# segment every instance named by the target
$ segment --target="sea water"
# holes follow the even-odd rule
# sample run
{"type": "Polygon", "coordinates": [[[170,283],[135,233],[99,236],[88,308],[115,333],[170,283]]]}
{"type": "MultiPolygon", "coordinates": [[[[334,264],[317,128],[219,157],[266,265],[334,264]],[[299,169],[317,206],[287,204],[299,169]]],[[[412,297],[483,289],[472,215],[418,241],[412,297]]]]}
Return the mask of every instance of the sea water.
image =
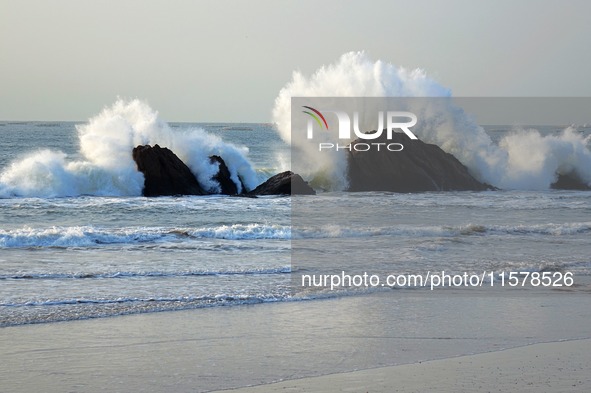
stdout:
{"type": "MultiPolygon", "coordinates": [[[[290,270],[290,197],[241,198],[221,196],[145,198],[141,196],[105,196],[87,195],[44,197],[3,196],[0,200],[0,325],[73,319],[146,311],[284,300],[287,296],[290,270]]],[[[75,123],[1,123],[0,168],[4,172],[24,157],[42,154],[45,149],[62,152],[73,160],[80,158],[75,123]]],[[[285,148],[269,124],[171,124],[173,131],[198,127],[242,146],[249,146],[252,152],[249,156],[262,180],[281,169],[273,156],[285,148]]],[[[38,170],[38,182],[56,183],[56,178],[42,178],[62,171],[51,165],[47,171],[38,170]]],[[[64,182],[72,179],[64,175],[64,182]]]]}
{"type": "MultiPolygon", "coordinates": [[[[451,273],[521,271],[573,272],[576,282],[591,276],[591,197],[590,192],[545,190],[535,191],[438,192],[417,194],[322,192],[316,196],[241,198],[220,195],[146,198],[127,185],[124,177],[134,169],[95,159],[89,149],[101,147],[95,138],[87,147],[81,136],[94,122],[3,122],[0,126],[0,326],[79,319],[155,311],[289,301],[305,301],[367,292],[345,287],[338,291],[294,291],[293,271],[304,269],[299,258],[309,256],[304,246],[292,255],[292,241],[312,245],[318,242],[336,245],[321,255],[313,254],[319,264],[326,260],[338,264],[346,258],[365,263],[364,270],[381,274],[443,270],[451,273]],[[354,217],[342,219],[362,202],[371,214],[357,225],[354,217]],[[322,216],[323,206],[338,207],[341,219],[322,216]],[[298,214],[307,213],[309,218],[292,227],[292,214],[295,208],[298,214]],[[369,250],[384,250],[380,258],[364,259],[369,250]]],[[[272,124],[214,124],[162,123],[159,119],[142,140],[133,135],[121,145],[153,142],[153,134],[182,135],[223,152],[239,152],[241,156],[232,162],[248,162],[258,182],[289,167],[289,146],[281,140],[272,124]]],[[[497,141],[510,127],[487,127],[487,132],[497,141]]],[[[187,152],[184,159],[196,163],[187,152]]],[[[550,134],[561,130],[547,129],[550,134]]]]}

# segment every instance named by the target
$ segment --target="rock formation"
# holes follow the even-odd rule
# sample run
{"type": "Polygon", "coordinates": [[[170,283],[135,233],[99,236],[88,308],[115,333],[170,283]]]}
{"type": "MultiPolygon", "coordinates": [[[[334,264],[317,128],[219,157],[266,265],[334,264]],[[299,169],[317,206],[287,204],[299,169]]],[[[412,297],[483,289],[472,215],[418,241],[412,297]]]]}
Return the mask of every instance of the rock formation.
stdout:
{"type": "MultiPolygon", "coordinates": [[[[147,145],[134,148],[132,154],[133,158],[137,165],[138,170],[142,172],[145,180],[143,192],[143,196],[201,195],[206,195],[212,193],[203,189],[191,171],[171,150],[156,145],[152,147],[147,145]]],[[[315,194],[314,190],[297,174],[287,171],[273,176],[253,190],[249,192],[241,181],[242,192],[240,195],[246,196],[269,195],[315,194]]],[[[209,158],[212,163],[218,163],[219,167],[218,173],[212,178],[220,184],[221,195],[238,195],[238,187],[230,177],[230,171],[221,156],[214,155],[209,158]]]]}
{"type": "MultiPolygon", "coordinates": [[[[491,186],[480,182],[470,175],[467,168],[452,155],[435,145],[425,143],[419,140],[411,140],[403,133],[394,133],[391,140],[387,140],[384,132],[379,138],[372,140],[359,139],[352,142],[348,158],[349,191],[381,191],[404,192],[449,191],[478,191],[496,189],[491,186]],[[389,144],[401,144],[404,148],[400,151],[390,151],[385,147],[389,144]],[[380,144],[379,151],[373,144],[380,144]],[[365,152],[369,144],[372,148],[365,152]]],[[[203,188],[189,168],[168,148],[147,145],[134,147],[132,155],[139,171],[144,174],[145,182],[143,192],[143,196],[200,195],[208,195],[212,192],[203,188]]],[[[316,193],[301,176],[290,171],[286,171],[273,176],[249,192],[241,181],[241,195],[253,197],[259,195],[292,195],[299,194],[312,195],[316,193]]],[[[239,187],[230,177],[230,172],[222,157],[214,155],[209,157],[212,163],[218,163],[219,169],[213,179],[220,184],[220,194],[237,195],[239,187]]],[[[557,180],[551,185],[551,189],[584,190],[591,190],[590,186],[583,181],[574,173],[558,175],[557,180]]]]}
{"type": "MultiPolygon", "coordinates": [[[[425,143],[419,140],[412,140],[403,133],[394,133],[391,140],[387,140],[385,131],[379,138],[372,140],[364,140],[358,139],[352,142],[352,148],[348,159],[349,191],[373,191],[412,192],[466,190],[480,191],[494,188],[478,181],[470,175],[466,167],[453,156],[435,145],[425,143]],[[357,150],[363,150],[367,147],[363,143],[382,143],[378,152],[375,145],[368,151],[356,151],[354,146],[360,144],[357,150]],[[403,145],[403,151],[389,151],[385,146],[392,143],[398,143],[403,145]]],[[[399,145],[393,145],[393,150],[399,145]]]]}
{"type": "Polygon", "coordinates": [[[591,190],[591,187],[581,180],[577,174],[573,173],[567,174],[559,174],[556,182],[552,183],[550,187],[553,189],[574,190],[591,190]]]}
{"type": "Polygon", "coordinates": [[[301,176],[290,171],[286,171],[273,176],[250,192],[247,195],[294,195],[298,194],[303,195],[315,195],[316,193],[302,178],[301,176]]]}
{"type": "MultiPolygon", "coordinates": [[[[221,194],[228,195],[234,195],[238,194],[238,187],[231,178],[230,172],[228,168],[223,159],[220,156],[214,155],[209,157],[211,162],[213,163],[217,162],[219,165],[219,169],[217,174],[212,178],[220,184],[221,194]]],[[[242,190],[245,190],[244,186],[242,184],[242,190]]]]}
{"type": "Polygon", "coordinates": [[[132,156],[137,165],[139,171],[143,172],[145,179],[143,194],[145,196],[161,196],[184,195],[203,195],[207,194],[202,188],[191,171],[172,151],[167,148],[162,148],[157,144],[152,147],[148,145],[142,146],[138,146],[133,149],[132,156]]]}

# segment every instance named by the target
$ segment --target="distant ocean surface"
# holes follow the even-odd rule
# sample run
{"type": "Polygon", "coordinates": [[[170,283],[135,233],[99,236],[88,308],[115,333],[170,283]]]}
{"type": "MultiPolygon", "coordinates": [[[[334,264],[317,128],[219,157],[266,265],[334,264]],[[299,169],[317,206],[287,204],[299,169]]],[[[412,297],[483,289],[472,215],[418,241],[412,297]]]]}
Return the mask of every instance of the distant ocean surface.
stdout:
{"type": "MultiPolygon", "coordinates": [[[[80,181],[79,172],[75,175],[50,152],[61,152],[71,160],[81,159],[80,144],[75,123],[3,122],[0,126],[0,172],[5,184],[0,181],[0,326],[79,319],[143,312],[315,299],[330,296],[350,296],[357,291],[294,293],[292,289],[291,239],[301,240],[362,238],[379,248],[390,243],[395,257],[390,265],[378,268],[386,272],[426,271],[435,267],[453,272],[524,270],[574,272],[575,278],[591,276],[591,193],[580,191],[518,191],[456,192],[411,194],[327,192],[301,201],[313,212],[316,201],[329,201],[345,210],[362,200],[376,212],[392,215],[389,225],[338,227],[325,220],[309,227],[293,229],[291,224],[292,204],[296,197],[237,198],[224,196],[147,198],[136,195],[116,195],[86,194],[67,196],[50,190],[90,189],[101,190],[103,178],[89,169],[88,176],[96,183],[91,186],[59,183],[80,181]],[[32,189],[23,182],[52,183],[41,195],[15,195],[5,183],[16,184],[22,179],[22,189],[32,189]],[[50,159],[22,162],[35,155],[51,155],[50,159]],[[19,179],[18,173],[34,174],[33,178],[19,179]]],[[[245,146],[258,183],[289,166],[289,149],[270,124],[202,124],[170,123],[171,131],[182,133],[189,129],[199,128],[236,146],[245,146]]],[[[487,131],[496,141],[509,127],[489,127],[487,131]]],[[[105,183],[104,189],[111,190],[114,184],[105,183]]]]}

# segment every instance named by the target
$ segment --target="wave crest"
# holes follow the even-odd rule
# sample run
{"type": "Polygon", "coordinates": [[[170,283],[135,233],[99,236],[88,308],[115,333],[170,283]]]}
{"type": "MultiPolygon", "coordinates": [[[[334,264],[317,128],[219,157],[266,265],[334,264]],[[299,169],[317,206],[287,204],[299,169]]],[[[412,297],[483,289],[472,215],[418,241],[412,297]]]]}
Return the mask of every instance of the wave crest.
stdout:
{"type": "Polygon", "coordinates": [[[251,223],[194,228],[161,228],[157,227],[137,228],[98,228],[91,226],[56,227],[46,228],[25,228],[9,230],[0,230],[0,248],[19,248],[52,247],[60,248],[75,247],[93,247],[114,244],[135,244],[200,239],[248,240],[261,239],[290,239],[292,229],[288,226],[251,223]]]}
{"type": "MultiPolygon", "coordinates": [[[[488,134],[462,109],[449,100],[442,100],[412,109],[420,120],[412,131],[425,143],[435,144],[467,166],[471,174],[479,180],[502,189],[537,190],[549,189],[559,175],[574,174],[591,187],[591,136],[586,138],[571,127],[566,128],[558,135],[542,135],[536,130],[525,130],[517,128],[503,138],[497,146],[488,134]]],[[[363,52],[351,52],[343,55],[334,63],[320,68],[309,77],[294,71],[291,81],[280,91],[275,101],[273,117],[278,132],[284,141],[292,144],[292,163],[299,165],[294,170],[309,179],[320,178],[319,184],[331,190],[345,190],[347,186],[347,159],[346,150],[317,153],[318,147],[307,140],[304,134],[291,134],[291,97],[451,97],[451,91],[430,78],[420,69],[411,70],[381,61],[373,61],[363,52]]],[[[360,123],[360,129],[367,131],[374,130],[375,125],[360,123]]],[[[326,138],[337,138],[333,135],[326,138]]]]}
{"type": "Polygon", "coordinates": [[[105,196],[139,196],[142,192],[144,181],[143,174],[138,171],[132,156],[132,149],[138,145],[157,144],[169,148],[182,159],[196,176],[203,187],[215,193],[220,191],[218,183],[211,178],[218,172],[218,164],[210,161],[208,156],[217,155],[223,157],[232,178],[241,191],[240,179],[250,190],[258,184],[257,175],[247,157],[248,149],[225,142],[217,136],[210,134],[199,128],[172,130],[148,104],[138,99],[130,100],[118,99],[112,106],[105,109],[86,123],[77,127],[80,144],[79,155],[82,159],[74,159],[59,151],[43,150],[32,153],[12,164],[0,175],[0,197],[20,196],[25,197],[58,197],[88,195],[105,196]]]}

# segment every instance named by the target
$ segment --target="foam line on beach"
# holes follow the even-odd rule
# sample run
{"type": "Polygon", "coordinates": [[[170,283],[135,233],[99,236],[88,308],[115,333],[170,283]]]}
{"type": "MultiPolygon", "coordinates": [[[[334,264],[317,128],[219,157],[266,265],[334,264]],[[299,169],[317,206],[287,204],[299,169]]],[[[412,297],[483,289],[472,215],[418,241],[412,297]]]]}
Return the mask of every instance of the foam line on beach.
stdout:
{"type": "Polygon", "coordinates": [[[173,277],[204,276],[237,275],[254,275],[277,274],[286,274],[291,273],[291,266],[285,266],[283,267],[266,269],[262,268],[235,270],[209,270],[187,271],[162,271],[130,272],[91,273],[23,273],[8,275],[0,275],[0,280],[53,280],[76,279],[98,279],[125,278],[164,277],[162,278],[173,277]]]}

